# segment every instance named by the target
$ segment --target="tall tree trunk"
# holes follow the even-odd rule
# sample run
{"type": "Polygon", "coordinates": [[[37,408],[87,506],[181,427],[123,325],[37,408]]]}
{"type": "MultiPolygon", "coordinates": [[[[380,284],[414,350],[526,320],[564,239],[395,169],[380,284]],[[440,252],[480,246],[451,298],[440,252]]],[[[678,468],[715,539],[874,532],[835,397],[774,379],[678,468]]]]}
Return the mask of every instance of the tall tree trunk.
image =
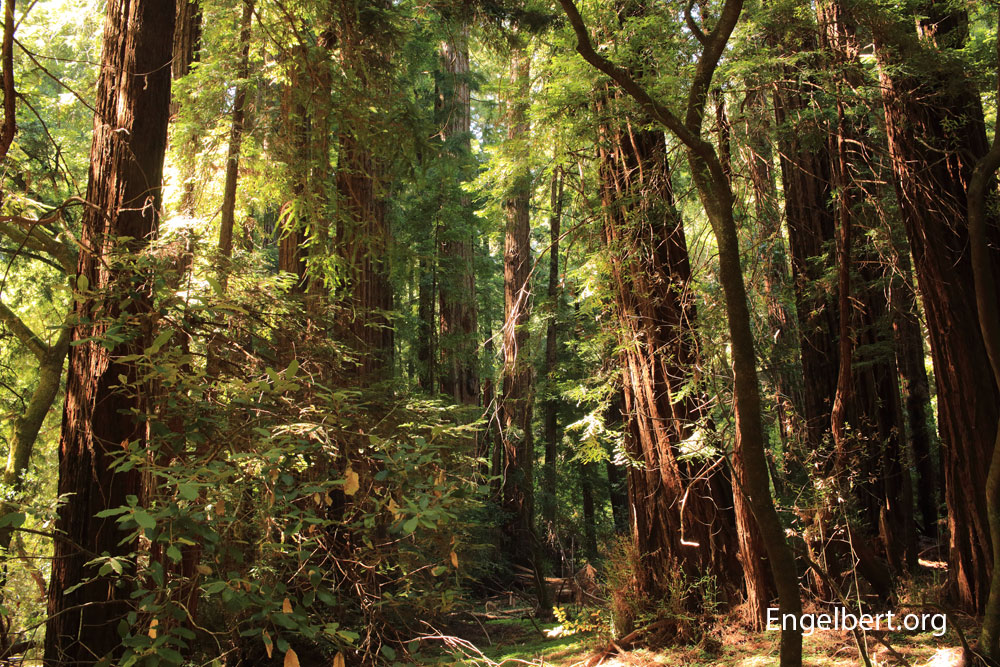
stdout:
{"type": "MultiPolygon", "coordinates": [[[[831,206],[831,162],[824,144],[826,130],[817,125],[810,111],[811,81],[799,81],[795,70],[785,69],[786,80],[778,84],[773,95],[777,135],[799,335],[803,376],[802,395],[802,417],[805,423],[806,451],[819,452],[824,450],[823,439],[831,424],[831,411],[837,384],[838,355],[835,336],[839,319],[835,300],[829,291],[819,288],[824,267],[834,264],[826,246],[834,239],[835,220],[831,206]]],[[[815,48],[815,37],[807,32],[803,48],[815,48]]]]}
{"type": "MultiPolygon", "coordinates": [[[[703,49],[697,60],[683,121],[651,96],[630,72],[612,63],[594,50],[587,27],[572,0],[559,0],[577,37],[577,51],[592,65],[610,77],[650,115],[668,129],[685,145],[694,182],[717,241],[719,264],[719,279],[725,299],[734,374],[734,411],[736,419],[736,439],[733,458],[734,477],[738,483],[736,496],[746,500],[751,512],[742,512],[737,505],[737,522],[751,513],[751,525],[737,525],[744,538],[756,522],[778,594],[780,614],[801,614],[801,602],[795,562],[772,498],[765,450],[766,438],[763,428],[755,349],[746,290],[743,280],[732,190],[714,147],[701,136],[708,93],[717,65],[742,12],[742,0],[726,0],[709,35],[700,34],[703,49]]],[[[780,663],[782,667],[801,666],[802,637],[800,628],[782,628],[780,663]]],[[[760,560],[760,553],[743,551],[744,565],[760,560]]]]}
{"type": "Polygon", "coordinates": [[[560,437],[558,418],[559,400],[555,383],[558,363],[558,349],[560,302],[559,273],[559,242],[563,200],[563,172],[558,166],[552,176],[551,191],[550,241],[549,252],[550,257],[547,295],[548,299],[549,319],[546,335],[545,359],[546,397],[543,404],[545,443],[545,452],[542,489],[542,517],[549,531],[553,530],[556,517],[556,468],[560,437]]]}
{"type": "Polygon", "coordinates": [[[108,655],[113,663],[121,645],[115,629],[130,607],[128,587],[118,587],[85,565],[96,555],[125,556],[136,546],[122,542],[115,518],[95,518],[97,512],[125,505],[127,496],[141,494],[139,471],[117,472],[112,459],[123,451],[140,452],[146,443],[146,424],[131,415],[145,413],[142,396],[115,386],[138,384],[139,372],[134,363],[119,361],[123,355],[141,354],[149,342],[150,280],[119,264],[119,257],[139,254],[156,232],[169,113],[171,42],[176,7],[172,0],[110,0],[107,8],[87,196],[88,205],[83,215],[78,273],[85,278],[96,295],[76,304],[80,324],[73,329],[59,459],[59,494],[73,497],[60,510],[55,529],[68,539],[55,539],[45,641],[45,664],[91,665],[108,655]],[[105,348],[107,330],[122,318],[141,323],[127,340],[105,348]]]}
{"type": "MultiPolygon", "coordinates": [[[[336,248],[346,267],[344,305],[347,320],[343,331],[347,343],[359,354],[353,374],[361,386],[380,380],[391,367],[393,344],[393,330],[389,315],[393,302],[388,263],[389,231],[384,190],[386,186],[385,168],[376,151],[379,123],[378,110],[369,110],[367,103],[347,111],[340,124],[336,183],[338,215],[336,248]]],[[[390,47],[378,41],[377,36],[385,33],[380,2],[367,2],[366,11],[359,11],[354,0],[340,0],[339,5],[337,33],[341,65],[349,73],[359,99],[377,99],[388,94],[390,47]]]]}
{"type": "MultiPolygon", "coordinates": [[[[4,102],[3,107],[4,114],[2,128],[0,128],[0,163],[4,163],[8,152],[16,133],[16,93],[13,68],[13,44],[15,27],[14,18],[14,10],[15,0],[5,0],[4,5],[3,36],[0,51],[0,69],[2,69],[2,85],[4,102]]],[[[0,195],[0,202],[2,202],[2,195],[0,195]]]]}
{"type": "Polygon", "coordinates": [[[478,339],[474,257],[474,217],[469,195],[460,190],[471,159],[471,123],[469,54],[468,50],[469,28],[466,16],[456,16],[452,22],[450,39],[441,44],[444,79],[439,86],[441,134],[445,150],[460,178],[444,185],[447,210],[455,213],[439,233],[442,279],[439,284],[440,315],[441,391],[460,404],[475,404],[479,401],[478,339]]]}
{"type": "Polygon", "coordinates": [[[935,540],[938,534],[939,476],[931,449],[932,431],[930,421],[932,417],[928,378],[925,366],[924,346],[908,246],[904,240],[901,245],[894,243],[891,250],[895,278],[890,303],[892,310],[898,368],[901,376],[906,416],[906,431],[917,476],[916,485],[916,503],[920,512],[922,533],[935,540]]]}
{"type": "Polygon", "coordinates": [[[787,457],[797,438],[804,436],[798,431],[803,411],[800,381],[796,380],[798,362],[797,333],[794,317],[786,305],[786,298],[792,294],[785,251],[780,225],[779,200],[774,173],[767,99],[759,83],[753,81],[744,101],[746,120],[746,141],[743,145],[744,160],[747,165],[753,192],[756,223],[753,227],[758,236],[764,265],[763,286],[769,330],[773,343],[768,363],[770,384],[773,388],[783,452],[787,457]]]}
{"type": "Polygon", "coordinates": [[[690,283],[691,271],[683,226],[674,204],[664,133],[637,128],[647,123],[616,122],[623,108],[619,97],[608,91],[598,105],[598,114],[603,118],[599,148],[604,239],[610,258],[621,353],[626,418],[625,449],[645,466],[628,469],[628,494],[633,513],[633,535],[645,567],[637,574],[637,592],[643,599],[656,600],[670,594],[671,579],[680,568],[690,581],[713,575],[725,596],[731,598],[742,582],[736,555],[736,518],[722,509],[732,505],[732,490],[716,457],[699,456],[682,462],[680,444],[701,435],[704,397],[696,386],[696,355],[695,326],[697,315],[690,283]]]}
{"type": "Polygon", "coordinates": [[[596,529],[594,491],[594,463],[581,463],[579,465],[579,471],[582,500],[582,506],[584,521],[584,541],[585,553],[590,563],[596,563],[598,556],[596,529]]]}
{"type": "MultiPolygon", "coordinates": [[[[939,421],[948,512],[951,595],[968,611],[983,611],[993,565],[986,500],[987,461],[992,458],[1000,404],[1000,394],[992,376],[982,371],[991,364],[979,325],[978,307],[969,299],[975,284],[969,247],[967,187],[975,163],[988,151],[981,103],[974,85],[956,85],[967,73],[950,68],[948,59],[933,55],[938,71],[923,72],[919,77],[908,73],[899,64],[927,60],[925,54],[962,47],[969,37],[966,12],[933,2],[920,3],[919,38],[908,21],[893,22],[879,15],[871,23],[879,63],[891,160],[903,219],[914,261],[927,321],[938,392],[939,421]]],[[[996,216],[987,214],[986,231],[992,246],[985,263],[996,277],[1000,272],[996,216]]]]}
{"type": "MultiPolygon", "coordinates": [[[[976,162],[967,188],[968,227],[975,292],[980,327],[995,382],[1000,387],[1000,309],[996,279],[990,254],[990,235],[988,231],[987,205],[997,200],[996,173],[1000,165],[1000,118],[994,125],[994,137],[989,152],[976,162]],[[991,194],[993,201],[987,202],[991,194]]],[[[994,565],[988,592],[978,649],[994,662],[1000,657],[1000,568],[995,566],[1000,563],[1000,424],[994,438],[994,446],[988,472],[985,491],[991,540],[991,553],[994,565]]],[[[996,37],[1000,40],[1000,21],[998,20],[996,37]]],[[[1000,41],[996,46],[996,53],[1000,57],[1000,41]]],[[[1000,100],[1000,79],[996,91],[1000,100]]]]}
{"type": "MultiPolygon", "coordinates": [[[[539,566],[539,542],[534,528],[533,485],[534,445],[532,423],[533,377],[528,326],[531,312],[531,294],[530,275],[532,264],[530,241],[530,217],[531,175],[523,155],[517,155],[515,168],[504,205],[506,220],[504,255],[503,381],[501,411],[502,440],[504,453],[502,503],[506,516],[504,528],[505,550],[512,563],[534,570],[540,607],[547,609],[550,603],[539,566]]],[[[530,59],[523,46],[512,48],[506,115],[508,141],[522,144],[527,141],[530,129],[527,113],[530,90],[530,59]]]]}
{"type": "MultiPolygon", "coordinates": [[[[221,256],[227,260],[232,258],[234,219],[241,147],[243,138],[249,70],[250,33],[253,14],[253,0],[244,0],[240,29],[240,61],[237,73],[238,81],[233,107],[232,120],[227,156],[218,248],[221,256]]],[[[224,284],[228,277],[228,267],[223,267],[222,279],[224,284]]]]}
{"type": "MultiPolygon", "coordinates": [[[[187,75],[191,70],[192,64],[198,61],[202,32],[202,11],[198,0],[176,0],[176,17],[173,37],[171,69],[172,79],[177,80],[187,75]]],[[[200,141],[200,131],[192,128],[181,139],[181,167],[182,189],[180,203],[180,210],[184,215],[194,216],[196,205],[195,195],[196,162],[200,141]]],[[[182,103],[176,98],[171,101],[170,116],[176,115],[182,103]]]]}

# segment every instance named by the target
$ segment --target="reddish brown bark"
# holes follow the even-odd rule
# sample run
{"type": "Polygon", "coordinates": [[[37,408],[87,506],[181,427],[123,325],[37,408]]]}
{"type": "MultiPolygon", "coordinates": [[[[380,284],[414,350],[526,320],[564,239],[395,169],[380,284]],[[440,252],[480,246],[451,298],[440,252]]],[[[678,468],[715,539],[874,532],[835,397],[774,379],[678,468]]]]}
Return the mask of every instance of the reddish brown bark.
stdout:
{"type": "MultiPolygon", "coordinates": [[[[533,475],[534,445],[532,428],[533,372],[529,350],[529,325],[531,310],[530,270],[532,266],[529,211],[531,194],[530,172],[521,155],[504,203],[506,222],[504,253],[504,300],[502,398],[501,407],[501,433],[504,454],[503,469],[502,505],[506,515],[504,530],[506,542],[505,551],[514,564],[536,569],[537,539],[534,529],[533,475]]],[[[510,91],[506,103],[507,138],[511,141],[524,141],[530,130],[527,114],[530,78],[530,58],[523,48],[516,47],[512,50],[509,81],[510,91]]]]}
{"type": "MultiPolygon", "coordinates": [[[[990,373],[975,304],[968,296],[975,292],[968,237],[966,189],[973,167],[988,149],[981,105],[975,85],[956,85],[966,74],[950,68],[948,60],[929,52],[962,47],[968,38],[966,13],[929,2],[920,5],[919,39],[908,20],[897,24],[884,17],[873,18],[872,27],[880,69],[890,154],[901,209],[925,311],[936,380],[949,535],[951,594],[968,611],[981,611],[985,605],[992,566],[985,494],[987,467],[984,462],[991,460],[1000,396],[990,373]],[[900,65],[917,60],[935,63],[935,69],[915,75],[900,65]]],[[[989,255],[995,278],[1000,272],[1000,252],[997,243],[997,219],[990,215],[987,224],[993,247],[989,255]]]]}
{"type": "Polygon", "coordinates": [[[139,453],[146,444],[146,425],[133,414],[143,415],[145,407],[141,396],[115,386],[138,381],[135,363],[118,361],[122,355],[140,354],[149,341],[150,280],[119,264],[123,256],[139,253],[156,231],[169,112],[171,40],[175,11],[173,0],[110,0],[107,8],[87,196],[83,221],[78,272],[96,293],[75,306],[81,323],[74,328],[69,367],[60,450],[59,493],[72,497],[60,510],[55,529],[69,540],[55,540],[45,645],[45,664],[92,665],[102,656],[117,654],[119,643],[116,627],[130,607],[127,587],[115,587],[107,577],[99,577],[69,593],[65,591],[97,573],[84,564],[102,553],[121,556],[131,551],[134,544],[118,545],[122,537],[114,518],[96,519],[95,513],[126,504],[127,495],[142,495],[138,470],[116,473],[112,459],[123,452],[139,453]],[[121,317],[141,324],[125,341],[105,348],[105,333],[121,317]]]}
{"type": "MultiPolygon", "coordinates": [[[[461,187],[461,179],[446,186],[445,200],[458,199],[449,203],[453,214],[448,224],[439,231],[441,279],[439,285],[440,319],[441,391],[459,404],[477,404],[479,397],[478,346],[478,328],[474,262],[474,219],[469,195],[458,191],[461,187]]],[[[466,171],[471,155],[471,138],[470,75],[468,46],[469,28],[465,16],[455,16],[452,21],[450,38],[441,45],[443,79],[439,87],[439,116],[443,125],[441,137],[454,168],[461,174],[466,171]]]]}
{"type": "MultiPolygon", "coordinates": [[[[359,355],[353,372],[360,385],[378,380],[389,367],[392,357],[393,331],[389,315],[394,300],[388,276],[389,229],[386,214],[384,167],[374,150],[380,121],[377,111],[368,112],[353,108],[341,120],[335,183],[337,198],[336,252],[343,258],[345,269],[343,302],[345,321],[342,331],[346,342],[359,355]]],[[[366,11],[360,13],[354,1],[343,0],[338,6],[336,29],[341,66],[350,73],[359,99],[376,98],[389,94],[386,86],[390,47],[374,38],[386,29],[380,22],[380,4],[376,2],[366,11]]]]}
{"type": "Polygon", "coordinates": [[[0,64],[2,68],[3,108],[4,112],[2,128],[0,128],[0,164],[4,161],[16,133],[16,93],[13,69],[13,37],[15,28],[14,21],[14,8],[15,0],[4,0],[4,13],[2,47],[0,47],[0,64]]]}
{"type": "MultiPolygon", "coordinates": [[[[600,164],[605,243],[609,251],[622,353],[626,450],[644,466],[628,469],[628,494],[633,513],[632,533],[645,566],[638,574],[637,589],[652,600],[669,594],[672,579],[680,568],[691,582],[709,574],[729,599],[741,587],[741,565],[736,560],[736,519],[731,510],[733,493],[716,456],[702,456],[681,462],[682,443],[696,434],[703,411],[703,394],[687,384],[694,382],[697,357],[695,333],[696,309],[690,287],[691,272],[683,227],[674,205],[663,132],[640,130],[631,123],[614,121],[617,98],[609,94],[598,107],[602,118],[600,164]]],[[[771,588],[764,563],[757,556],[756,569],[751,569],[751,595],[756,606],[766,606],[771,588]]]]}

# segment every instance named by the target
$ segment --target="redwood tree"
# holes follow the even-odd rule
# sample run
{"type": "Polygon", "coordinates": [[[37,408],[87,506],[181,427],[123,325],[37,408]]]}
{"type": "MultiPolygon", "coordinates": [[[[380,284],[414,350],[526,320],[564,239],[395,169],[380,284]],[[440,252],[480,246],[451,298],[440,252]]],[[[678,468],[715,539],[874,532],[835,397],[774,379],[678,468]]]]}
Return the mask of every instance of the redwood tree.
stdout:
{"type": "Polygon", "coordinates": [[[78,285],[90,288],[76,306],[59,456],[59,495],[71,498],[60,510],[55,529],[64,537],[56,538],[48,600],[45,652],[45,664],[92,665],[105,656],[113,656],[120,644],[116,628],[130,608],[128,590],[85,564],[99,555],[126,556],[136,545],[123,543],[114,518],[95,518],[100,511],[125,505],[127,497],[142,495],[139,471],[118,472],[114,460],[122,453],[140,453],[146,444],[146,425],[137,417],[145,413],[142,397],[118,386],[135,386],[139,374],[133,361],[121,361],[122,356],[142,354],[149,341],[150,280],[128,265],[128,258],[141,252],[156,231],[170,100],[170,66],[175,7],[173,0],[110,0],[107,7],[87,195],[82,224],[78,285]],[[107,337],[108,330],[125,322],[140,322],[121,339],[107,337]]]}
{"type": "MultiPolygon", "coordinates": [[[[950,552],[949,579],[953,596],[968,611],[983,611],[993,565],[985,493],[988,460],[992,457],[1000,404],[1000,394],[989,369],[990,361],[979,325],[979,312],[971,295],[976,292],[969,244],[967,188],[974,166],[988,151],[981,101],[974,85],[956,85],[967,76],[953,58],[953,50],[963,47],[968,38],[968,18],[964,10],[929,1],[920,3],[916,31],[912,17],[873,13],[870,19],[880,71],[891,162],[899,203],[914,263],[927,322],[937,390],[950,552]]],[[[992,246],[982,264],[1000,277],[1000,234],[995,213],[988,212],[983,226],[992,246]]]]}

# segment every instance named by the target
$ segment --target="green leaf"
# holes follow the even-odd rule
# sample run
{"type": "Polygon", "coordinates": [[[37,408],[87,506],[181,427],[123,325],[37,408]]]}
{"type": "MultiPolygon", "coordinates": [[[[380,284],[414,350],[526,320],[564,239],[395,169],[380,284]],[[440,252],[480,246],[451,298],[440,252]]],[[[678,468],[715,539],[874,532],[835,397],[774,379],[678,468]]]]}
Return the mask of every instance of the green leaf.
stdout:
{"type": "Polygon", "coordinates": [[[414,532],[418,525],[419,521],[418,517],[413,517],[406,521],[403,526],[403,531],[408,534],[414,532]]]}
{"type": "Polygon", "coordinates": [[[175,563],[179,562],[182,558],[182,553],[180,549],[175,545],[170,545],[166,551],[166,555],[175,563]]]}
{"type": "Polygon", "coordinates": [[[156,520],[143,509],[136,509],[133,515],[133,517],[137,524],[144,529],[150,530],[156,527],[156,520]]]}
{"type": "Polygon", "coordinates": [[[156,354],[165,343],[172,337],[173,333],[172,329],[165,329],[159,333],[159,334],[148,349],[146,350],[147,354],[156,354]]]}

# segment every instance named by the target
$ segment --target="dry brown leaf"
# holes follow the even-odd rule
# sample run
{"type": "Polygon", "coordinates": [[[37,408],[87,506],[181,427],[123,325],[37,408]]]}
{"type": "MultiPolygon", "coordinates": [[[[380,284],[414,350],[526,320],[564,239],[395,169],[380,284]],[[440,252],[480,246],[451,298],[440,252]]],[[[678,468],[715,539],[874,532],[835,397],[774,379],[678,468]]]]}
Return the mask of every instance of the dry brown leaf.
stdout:
{"type": "Polygon", "coordinates": [[[300,667],[300,664],[297,655],[293,649],[289,648],[285,654],[284,661],[284,667],[300,667]]]}
{"type": "Polygon", "coordinates": [[[352,470],[348,469],[345,476],[344,491],[345,495],[352,496],[359,490],[360,486],[358,474],[352,470]]]}
{"type": "Polygon", "coordinates": [[[459,566],[459,562],[457,554],[455,551],[452,551],[450,555],[452,565],[457,569],[459,566]]]}
{"type": "Polygon", "coordinates": [[[282,608],[282,612],[286,614],[291,614],[293,611],[292,606],[289,599],[286,597],[283,601],[282,608]]]}
{"type": "Polygon", "coordinates": [[[268,632],[265,629],[263,632],[263,636],[265,648],[268,658],[272,658],[273,648],[273,642],[268,632]]]}
{"type": "Polygon", "coordinates": [[[158,619],[154,618],[150,624],[150,628],[148,632],[148,636],[152,639],[157,639],[157,633],[158,619]]]}
{"type": "Polygon", "coordinates": [[[332,667],[345,667],[345,660],[342,653],[338,653],[334,658],[332,667]]]}
{"type": "Polygon", "coordinates": [[[212,574],[212,570],[209,566],[202,564],[196,565],[196,571],[200,574],[208,576],[212,574]]]}

